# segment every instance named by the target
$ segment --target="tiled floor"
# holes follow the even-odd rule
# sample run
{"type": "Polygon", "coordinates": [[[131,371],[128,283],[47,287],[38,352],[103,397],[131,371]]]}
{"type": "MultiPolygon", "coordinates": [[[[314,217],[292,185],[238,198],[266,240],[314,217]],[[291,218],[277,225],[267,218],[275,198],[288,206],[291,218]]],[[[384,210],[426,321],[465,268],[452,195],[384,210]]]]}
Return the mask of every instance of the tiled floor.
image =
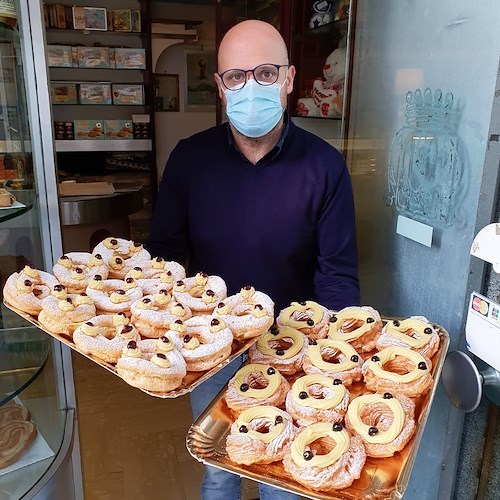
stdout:
{"type": "MultiPolygon", "coordinates": [[[[200,487],[204,467],[191,457],[185,447],[185,435],[192,421],[188,396],[167,400],[156,399],[130,387],[115,376],[80,355],[74,353],[73,357],[76,391],[85,500],[196,500],[200,498],[200,487]]],[[[243,500],[258,498],[258,490],[253,482],[247,481],[243,487],[243,500]]]]}

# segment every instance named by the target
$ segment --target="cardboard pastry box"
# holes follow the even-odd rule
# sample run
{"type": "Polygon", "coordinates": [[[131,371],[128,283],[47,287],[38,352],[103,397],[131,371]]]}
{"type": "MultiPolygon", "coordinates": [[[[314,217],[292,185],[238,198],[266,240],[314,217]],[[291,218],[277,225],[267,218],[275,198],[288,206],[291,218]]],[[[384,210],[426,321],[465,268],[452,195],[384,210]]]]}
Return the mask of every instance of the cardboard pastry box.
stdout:
{"type": "Polygon", "coordinates": [[[99,83],[79,83],[79,92],[80,104],[112,104],[111,93],[111,84],[106,82],[99,83]]]}
{"type": "Polygon", "coordinates": [[[144,105],[144,86],[135,84],[113,84],[113,104],[118,105],[144,105]]]}
{"type": "Polygon", "coordinates": [[[76,140],[104,140],[104,125],[102,120],[74,120],[74,132],[76,140]]]}
{"type": "Polygon", "coordinates": [[[132,122],[129,120],[105,120],[104,125],[105,135],[105,139],[110,140],[122,140],[133,139],[133,131],[132,122]]]}

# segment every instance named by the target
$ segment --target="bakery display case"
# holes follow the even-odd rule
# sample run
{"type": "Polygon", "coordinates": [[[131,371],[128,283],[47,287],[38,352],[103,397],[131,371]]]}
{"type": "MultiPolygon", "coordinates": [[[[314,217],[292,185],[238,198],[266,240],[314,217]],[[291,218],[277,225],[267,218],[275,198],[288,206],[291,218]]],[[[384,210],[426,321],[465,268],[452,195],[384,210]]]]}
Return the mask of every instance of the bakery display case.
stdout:
{"type": "MultiPolygon", "coordinates": [[[[1,2],[0,10],[0,181],[11,202],[0,208],[0,278],[2,289],[9,274],[20,270],[28,263],[42,270],[51,265],[53,254],[61,252],[58,206],[54,204],[55,182],[54,161],[47,138],[50,131],[40,127],[40,117],[49,108],[43,85],[37,85],[43,78],[43,58],[36,57],[40,46],[36,41],[42,29],[37,23],[36,12],[40,7],[39,2],[1,2]]],[[[66,498],[75,498],[74,483],[79,475],[71,456],[74,442],[74,401],[70,357],[59,345],[37,328],[11,312],[1,304],[0,312],[0,499],[53,498],[56,490],[66,498]]]]}

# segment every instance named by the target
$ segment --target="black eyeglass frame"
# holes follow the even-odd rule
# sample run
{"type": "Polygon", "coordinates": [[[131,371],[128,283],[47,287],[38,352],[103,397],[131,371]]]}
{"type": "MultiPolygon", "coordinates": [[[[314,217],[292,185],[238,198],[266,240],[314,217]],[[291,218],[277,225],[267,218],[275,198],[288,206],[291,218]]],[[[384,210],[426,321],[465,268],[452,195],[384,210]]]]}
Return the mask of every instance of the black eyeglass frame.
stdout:
{"type": "Polygon", "coordinates": [[[289,67],[291,64],[281,64],[265,63],[259,65],[252,69],[246,70],[241,69],[237,68],[232,68],[227,70],[222,73],[218,73],[219,76],[224,87],[228,90],[232,91],[236,91],[241,90],[245,86],[248,81],[247,73],[252,73],[253,77],[257,84],[264,86],[272,85],[278,81],[279,77],[279,72],[282,67],[289,67]],[[272,66],[276,68],[278,72],[277,77],[273,82],[267,83],[262,83],[258,81],[255,77],[255,70],[263,66],[272,66]],[[240,71],[245,74],[245,79],[244,84],[235,88],[231,88],[226,85],[223,77],[226,73],[235,71],[240,71]]]}

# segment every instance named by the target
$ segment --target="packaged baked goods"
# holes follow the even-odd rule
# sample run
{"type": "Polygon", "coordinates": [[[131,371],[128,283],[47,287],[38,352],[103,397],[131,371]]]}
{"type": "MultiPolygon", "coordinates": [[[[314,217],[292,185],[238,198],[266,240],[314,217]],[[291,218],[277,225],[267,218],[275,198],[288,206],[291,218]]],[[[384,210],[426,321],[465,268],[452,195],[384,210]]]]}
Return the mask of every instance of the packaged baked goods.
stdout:
{"type": "Polygon", "coordinates": [[[110,140],[122,140],[133,139],[132,121],[128,120],[105,120],[104,125],[105,139],[110,140]]]}
{"type": "Polygon", "coordinates": [[[103,121],[99,120],[74,120],[74,135],[76,140],[104,140],[104,127],[103,121]]]}
{"type": "Polygon", "coordinates": [[[146,60],[145,49],[141,48],[116,48],[114,51],[114,55],[115,65],[116,69],[146,69],[146,60]]]}
{"type": "Polygon", "coordinates": [[[111,93],[111,84],[106,82],[101,82],[97,83],[79,83],[79,100],[80,104],[112,104],[111,93]]]}

